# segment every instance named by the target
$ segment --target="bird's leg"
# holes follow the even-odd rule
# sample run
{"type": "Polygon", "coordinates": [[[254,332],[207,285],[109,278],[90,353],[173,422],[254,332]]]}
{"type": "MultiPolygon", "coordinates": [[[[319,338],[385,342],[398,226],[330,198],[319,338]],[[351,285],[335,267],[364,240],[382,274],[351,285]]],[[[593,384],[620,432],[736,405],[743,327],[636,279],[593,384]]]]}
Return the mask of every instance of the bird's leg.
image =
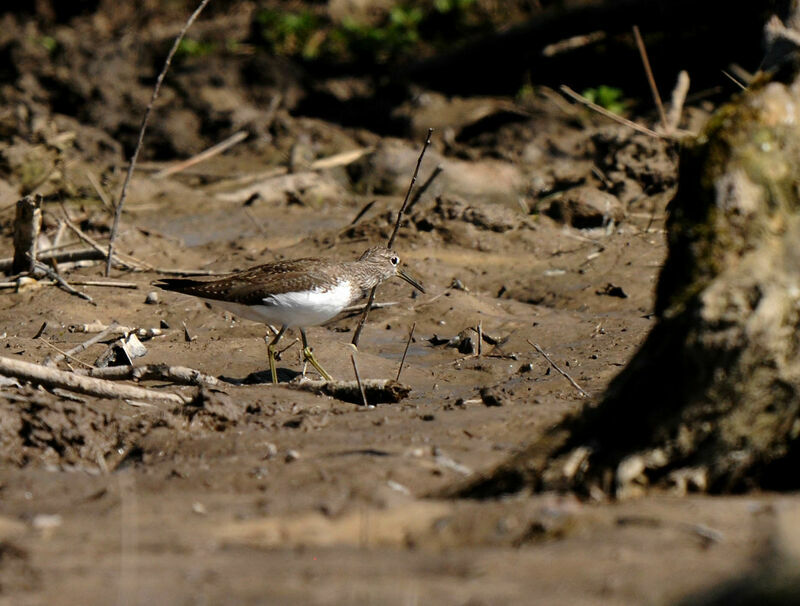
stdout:
{"type": "Polygon", "coordinates": [[[305,329],[301,328],[298,330],[300,330],[303,346],[303,353],[304,357],[319,373],[326,381],[333,381],[332,377],[323,369],[317,361],[310,347],[309,346],[305,329]]]}
{"type": "Polygon", "coordinates": [[[275,359],[275,349],[278,342],[286,331],[288,327],[284,324],[272,340],[268,341],[269,333],[265,337],[265,341],[267,342],[268,358],[273,385],[278,383],[275,359]]]}

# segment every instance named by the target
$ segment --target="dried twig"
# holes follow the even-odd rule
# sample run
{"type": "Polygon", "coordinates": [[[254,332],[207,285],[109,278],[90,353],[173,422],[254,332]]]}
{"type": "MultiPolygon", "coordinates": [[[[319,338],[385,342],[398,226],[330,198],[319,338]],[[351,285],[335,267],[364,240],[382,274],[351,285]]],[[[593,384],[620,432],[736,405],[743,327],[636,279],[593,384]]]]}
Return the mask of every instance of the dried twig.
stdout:
{"type": "MultiPolygon", "coordinates": [[[[67,251],[56,253],[38,254],[38,261],[47,262],[55,261],[59,263],[64,263],[91,260],[98,260],[105,259],[105,252],[100,252],[94,249],[81,249],[73,251],[67,251]]],[[[5,272],[12,269],[13,259],[10,258],[0,259],[0,271],[5,272]]]]}
{"type": "Polygon", "coordinates": [[[65,351],[59,348],[45,339],[42,339],[41,342],[56,351],[62,359],[68,358],[74,362],[81,365],[89,368],[93,368],[93,365],[82,361],[76,358],[65,351]]]}
{"type": "Polygon", "coordinates": [[[109,381],[77,375],[77,374],[5,357],[0,357],[0,375],[13,377],[52,388],[56,387],[79,393],[105,398],[111,398],[141,400],[158,400],[184,404],[189,400],[178,394],[157,391],[140,387],[114,383],[109,381]]]}
{"type": "MultiPolygon", "coordinates": [[[[426,139],[420,154],[408,189],[402,205],[398,212],[394,228],[387,243],[387,247],[391,248],[399,230],[403,215],[409,202],[411,193],[415,184],[424,155],[431,142],[431,137],[433,129],[429,128],[427,134],[426,139]]],[[[357,348],[361,333],[365,324],[374,299],[377,287],[373,287],[369,294],[364,310],[363,314],[355,330],[351,344],[357,348]]]]}
{"type": "Polygon", "coordinates": [[[588,107],[594,111],[621,124],[625,125],[639,132],[655,138],[662,138],[662,135],[653,130],[618,115],[590,101],[565,85],[561,85],[560,90],[565,94],[574,100],[588,107]]]}
{"type": "Polygon", "coordinates": [[[399,382],[400,377],[404,364],[410,344],[412,340],[416,325],[416,322],[414,322],[411,327],[405,348],[403,353],[395,380],[399,382]]]}
{"type": "Polygon", "coordinates": [[[95,176],[89,169],[86,173],[87,178],[98,196],[105,209],[112,213],[114,212],[113,204],[95,176]]]}
{"type": "Polygon", "coordinates": [[[351,356],[351,360],[356,380],[360,393],[363,404],[366,408],[369,405],[363,385],[360,376],[354,352],[351,356]]]}
{"type": "Polygon", "coordinates": [[[161,170],[153,175],[153,179],[161,179],[173,175],[199,163],[209,159],[225,151],[247,138],[248,132],[243,130],[235,133],[229,137],[186,160],[176,163],[171,166],[161,170]]]}
{"type": "Polygon", "coordinates": [[[66,357],[70,357],[75,355],[84,351],[89,347],[104,340],[114,334],[119,329],[119,325],[115,322],[111,322],[113,323],[97,334],[86,341],[67,351],[55,357],[46,359],[43,364],[46,366],[54,366],[66,357]]]}
{"type": "Polygon", "coordinates": [[[137,367],[128,365],[122,366],[111,366],[104,368],[97,368],[87,371],[76,371],[81,375],[108,380],[130,380],[139,381],[152,380],[169,381],[174,383],[190,385],[202,385],[215,386],[221,384],[217,378],[203,373],[195,369],[179,366],[169,366],[162,364],[151,364],[137,367]]]}
{"type": "MultiPolygon", "coordinates": [[[[102,254],[104,259],[107,254],[103,247],[79,228],[70,218],[66,210],[62,204],[63,219],[67,227],[81,240],[102,254]]],[[[128,256],[128,260],[123,260],[121,253],[113,253],[111,258],[115,261],[122,267],[126,269],[139,270],[147,269],[152,271],[152,266],[143,261],[128,256]]]]}
{"type": "Polygon", "coordinates": [[[73,288],[66,281],[47,265],[36,260],[34,263],[36,273],[40,272],[44,274],[49,278],[57,283],[57,285],[70,294],[83,299],[96,306],[96,304],[90,296],[73,288]]]}
{"type": "Polygon", "coordinates": [[[538,351],[550,364],[554,369],[567,379],[574,388],[580,393],[582,397],[590,397],[590,395],[577,384],[572,377],[558,366],[538,344],[533,343],[529,340],[525,340],[538,351]]]}
{"type": "Polygon", "coordinates": [[[417,190],[405,210],[407,213],[411,211],[414,206],[418,203],[425,191],[430,187],[433,182],[444,170],[443,165],[437,165],[428,178],[417,190]]]}
{"type": "Polygon", "coordinates": [[[372,200],[369,202],[360,209],[356,215],[352,220],[349,225],[351,226],[356,224],[375,204],[378,200],[372,200]]]}
{"type": "Polygon", "coordinates": [[[199,5],[186,22],[176,38],[168,54],[161,72],[158,76],[150,100],[143,117],[136,145],[129,164],[119,200],[115,207],[114,218],[110,235],[107,256],[105,273],[106,277],[110,274],[116,237],[119,229],[119,222],[130,182],[132,178],[138,156],[140,152],[150,115],[160,90],[162,83],[171,64],[172,59],[186,33],[210,0],[201,0],[199,5]]]}
{"type": "Polygon", "coordinates": [[[633,31],[636,42],[643,64],[650,88],[656,104],[664,131],[669,134],[669,128],[664,108],[654,77],[650,64],[645,45],[637,25],[633,25],[633,31]]]}

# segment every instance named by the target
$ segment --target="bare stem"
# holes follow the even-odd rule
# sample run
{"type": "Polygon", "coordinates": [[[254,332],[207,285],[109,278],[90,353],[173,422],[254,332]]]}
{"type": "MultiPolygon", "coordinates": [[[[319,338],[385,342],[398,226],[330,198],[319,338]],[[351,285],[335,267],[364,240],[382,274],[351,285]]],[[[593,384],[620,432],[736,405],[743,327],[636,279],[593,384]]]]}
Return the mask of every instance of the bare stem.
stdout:
{"type": "Polygon", "coordinates": [[[669,126],[664,108],[654,77],[650,64],[645,45],[637,25],[633,25],[633,31],[643,64],[653,97],[656,104],[664,131],[668,133],[669,126]]]}
{"type": "MultiPolygon", "coordinates": [[[[431,142],[431,137],[433,129],[429,128],[427,132],[426,139],[420,154],[410,183],[402,205],[398,212],[397,217],[393,231],[387,243],[387,247],[391,248],[399,230],[403,215],[409,202],[411,193],[415,184],[424,155],[431,142]]],[[[353,338],[351,342],[353,346],[357,348],[361,333],[365,324],[374,299],[377,286],[370,291],[363,313],[355,330],[353,338]]]]}
{"type": "Polygon", "coordinates": [[[109,241],[106,263],[105,276],[109,276],[112,264],[114,244],[118,232],[119,222],[129,186],[142,145],[150,115],[161,88],[162,83],[171,64],[172,59],[186,33],[210,0],[202,0],[198,6],[186,22],[176,38],[168,54],[161,72],[156,81],[150,101],[145,111],[140,128],[137,142],[129,164],[119,200],[115,207],[114,218],[109,241]]]}

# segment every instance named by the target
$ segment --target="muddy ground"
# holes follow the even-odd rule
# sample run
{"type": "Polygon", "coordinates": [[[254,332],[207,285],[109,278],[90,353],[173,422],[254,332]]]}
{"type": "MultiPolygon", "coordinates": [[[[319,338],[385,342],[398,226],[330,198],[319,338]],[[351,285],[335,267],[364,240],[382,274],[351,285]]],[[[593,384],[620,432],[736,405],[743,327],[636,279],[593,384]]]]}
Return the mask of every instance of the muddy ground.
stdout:
{"type": "MultiPolygon", "coordinates": [[[[154,116],[153,139],[130,186],[117,248],[139,271],[115,267],[110,278],[136,287],[77,286],[94,304],[41,281],[14,282],[0,294],[0,346],[5,357],[39,363],[90,338],[80,327],[95,322],[161,330],[134,363],[190,366],[221,380],[187,405],[105,399],[4,381],[0,398],[0,604],[288,603],[307,604],[666,604],[750,571],[772,548],[784,516],[799,505],[795,495],[683,496],[661,493],[627,503],[581,502],[568,494],[515,495],[492,501],[442,501],[428,496],[493,467],[588,401],[535,350],[537,343],[595,402],[650,329],[654,285],[665,254],[664,217],[677,177],[675,144],[639,134],[570,104],[552,90],[534,87],[521,97],[450,97],[417,88],[392,110],[405,124],[403,137],[303,116],[296,104],[310,89],[285,73],[257,87],[239,79],[252,57],[234,57],[236,67],[201,56],[179,64],[154,116]],[[270,385],[262,327],[178,294],[156,291],[149,284],[171,269],[229,271],[272,260],[317,255],[351,260],[372,244],[386,242],[429,125],[437,129],[421,167],[420,182],[444,168],[405,217],[396,246],[407,270],[426,286],[422,296],[399,280],[382,285],[356,356],[362,377],[395,378],[412,324],[415,330],[400,378],[412,391],[400,403],[364,406],[286,386],[303,370],[297,343],[283,353],[278,365],[282,385],[270,385]],[[224,154],[164,177],[156,172],[241,129],[248,138],[224,154]],[[282,102],[269,106],[271,91],[280,89],[282,102]]],[[[1,244],[10,257],[14,201],[24,193],[44,194],[44,249],[56,242],[87,247],[64,223],[65,214],[87,235],[105,244],[112,217],[99,192],[119,192],[135,114],[125,110],[132,99],[146,102],[148,81],[129,78],[99,95],[97,82],[120,70],[132,60],[114,47],[114,28],[97,16],[52,30],[64,53],[37,64],[34,41],[46,26],[6,16],[6,48],[21,70],[5,88],[1,244]],[[88,69],[83,46],[88,31],[100,37],[107,72],[88,69]],[[72,82],[70,102],[53,107],[55,83],[72,82]]],[[[349,341],[358,318],[350,313],[308,332],[317,357],[335,378],[352,379],[349,341]]],[[[102,263],[59,264],[60,273],[73,282],[104,279],[102,263]]],[[[92,366],[114,341],[110,338],[58,364],[63,370],[92,366]]],[[[335,78],[315,86],[346,99],[370,87],[363,82],[335,78]]],[[[697,131],[713,105],[687,106],[681,127],[697,131]]],[[[194,397],[200,388],[150,380],[146,386],[194,397]]],[[[217,27],[239,29],[248,14],[216,18],[217,27]]]]}

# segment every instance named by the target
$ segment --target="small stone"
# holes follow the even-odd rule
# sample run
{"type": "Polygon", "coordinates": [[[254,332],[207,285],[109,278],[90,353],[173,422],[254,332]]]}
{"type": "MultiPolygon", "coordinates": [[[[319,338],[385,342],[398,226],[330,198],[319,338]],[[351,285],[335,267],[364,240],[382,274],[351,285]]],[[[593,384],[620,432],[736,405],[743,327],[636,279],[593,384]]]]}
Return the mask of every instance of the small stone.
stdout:
{"type": "Polygon", "coordinates": [[[159,302],[159,297],[157,292],[155,291],[150,291],[146,296],[145,300],[145,304],[151,305],[156,304],[159,302]]]}
{"type": "Polygon", "coordinates": [[[277,455],[278,451],[277,447],[274,443],[268,442],[265,445],[265,453],[262,459],[269,459],[273,458],[277,455]]]}
{"type": "Polygon", "coordinates": [[[291,449],[286,452],[284,459],[286,463],[290,463],[300,458],[300,453],[295,450],[291,449]]]}
{"type": "Polygon", "coordinates": [[[502,406],[508,403],[508,399],[499,389],[491,387],[483,387],[480,391],[480,397],[486,407],[497,407],[502,406]]]}

